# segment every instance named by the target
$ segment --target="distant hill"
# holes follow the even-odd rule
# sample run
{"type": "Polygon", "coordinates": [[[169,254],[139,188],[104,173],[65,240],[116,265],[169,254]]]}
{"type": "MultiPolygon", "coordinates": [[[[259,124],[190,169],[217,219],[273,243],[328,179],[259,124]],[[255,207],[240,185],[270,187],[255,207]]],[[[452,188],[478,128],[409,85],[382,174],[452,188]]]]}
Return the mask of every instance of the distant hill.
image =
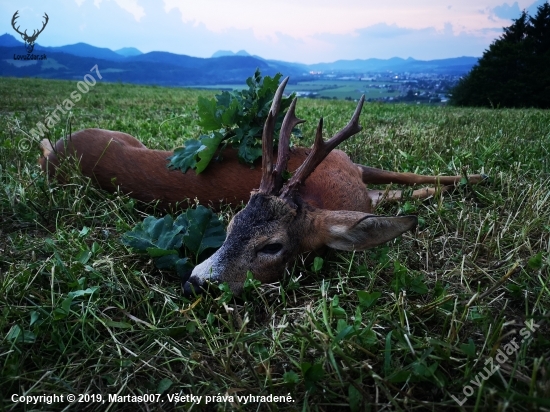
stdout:
{"type": "Polygon", "coordinates": [[[12,56],[26,54],[23,43],[9,33],[0,36],[0,76],[35,77],[62,79],[80,79],[96,64],[105,75],[104,80],[108,81],[175,86],[210,85],[219,84],[241,83],[258,68],[266,75],[273,75],[280,72],[286,76],[290,76],[293,82],[311,78],[310,71],[344,74],[348,73],[358,75],[380,72],[420,72],[444,74],[463,74],[469,71],[478,59],[473,57],[464,57],[427,61],[397,58],[387,59],[346,60],[308,65],[265,59],[259,56],[253,56],[243,50],[236,52],[219,50],[209,59],[158,51],[143,53],[132,46],[113,51],[107,48],[97,47],[84,43],[55,47],[47,47],[35,44],[35,54],[46,54],[47,59],[42,61],[24,61],[14,60],[12,56]]]}
{"type": "Polygon", "coordinates": [[[38,45],[35,48],[36,51],[53,52],[51,51],[66,53],[82,57],[91,57],[100,59],[111,60],[115,61],[124,59],[124,57],[117,53],[107,48],[101,48],[90,45],[86,43],[76,43],[76,44],[57,47],[45,47],[38,45]]]}
{"type": "Polygon", "coordinates": [[[254,72],[255,68],[259,68],[263,74],[273,75],[280,72],[290,76],[297,77],[304,75],[304,70],[290,65],[269,62],[261,60],[251,56],[222,56],[214,58],[201,58],[165,52],[151,52],[137,56],[127,57],[125,61],[130,62],[146,62],[179,67],[186,70],[198,70],[203,78],[205,75],[210,81],[201,84],[231,83],[235,81],[241,83],[254,72]],[[246,72],[246,74],[239,74],[246,72]]]}
{"type": "MultiPolygon", "coordinates": [[[[124,59],[125,57],[107,48],[101,48],[90,45],[86,43],[77,43],[72,45],[68,45],[56,47],[52,47],[42,46],[36,42],[33,53],[37,53],[60,52],[82,57],[92,57],[101,59],[118,61],[124,59]]],[[[0,47],[24,47],[24,42],[18,40],[13,36],[6,33],[0,37],[0,47]]],[[[17,54],[25,54],[24,50],[17,54]]]]}
{"type": "Polygon", "coordinates": [[[359,59],[353,60],[340,60],[330,63],[323,63],[313,64],[308,66],[312,71],[350,73],[373,72],[384,72],[388,71],[401,72],[428,72],[439,73],[460,74],[468,72],[477,62],[479,58],[473,57],[461,57],[427,61],[417,60],[412,58],[404,59],[395,57],[388,59],[377,59],[373,58],[364,60],[359,59]]]}
{"type": "Polygon", "coordinates": [[[24,46],[24,42],[18,41],[15,37],[7,33],[0,36],[0,47],[15,47],[24,46]]]}
{"type": "Polygon", "coordinates": [[[0,47],[0,76],[27,77],[36,77],[57,79],[80,80],[97,64],[104,81],[144,84],[153,84],[165,86],[186,86],[209,85],[231,83],[241,83],[259,67],[263,74],[272,76],[279,72],[292,76],[296,80],[302,76],[303,71],[275,64],[270,64],[250,56],[227,56],[216,58],[200,58],[163,52],[154,52],[133,56],[125,57],[121,56],[116,60],[101,59],[96,57],[84,57],[45,48],[46,60],[28,61],[13,60],[13,56],[24,54],[22,46],[17,47],[0,47]]]}
{"type": "Polygon", "coordinates": [[[131,56],[135,56],[143,54],[141,51],[136,48],[132,47],[125,47],[114,51],[116,52],[116,53],[126,57],[131,56]]]}
{"type": "Polygon", "coordinates": [[[221,50],[216,52],[210,57],[214,58],[228,56],[252,56],[244,50],[241,50],[236,53],[234,53],[231,51],[223,50],[221,50]]]}

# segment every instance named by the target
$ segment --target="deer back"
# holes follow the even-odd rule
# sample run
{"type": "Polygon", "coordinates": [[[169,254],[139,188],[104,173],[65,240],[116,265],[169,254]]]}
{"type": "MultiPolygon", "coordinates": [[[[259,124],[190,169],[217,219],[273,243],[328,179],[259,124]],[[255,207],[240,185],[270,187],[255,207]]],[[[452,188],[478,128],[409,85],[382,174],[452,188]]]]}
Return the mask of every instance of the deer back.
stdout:
{"type": "MultiPolygon", "coordinates": [[[[167,210],[188,199],[192,201],[196,198],[200,203],[218,208],[223,204],[239,205],[248,201],[252,190],[259,188],[262,172],[259,162],[253,167],[239,163],[237,150],[229,148],[223,151],[223,161],[213,161],[204,172],[198,175],[193,171],[183,172],[167,169],[168,159],[174,152],[149,149],[129,134],[101,129],[85,129],[57,141],[52,149],[47,140],[42,143],[44,154],[39,161],[44,171],[64,182],[66,175],[57,171],[62,159],[75,158],[82,173],[103,189],[112,192],[119,190],[143,202],[158,202],[158,207],[167,210]]],[[[362,173],[344,152],[334,149],[308,179],[306,184],[299,189],[303,199],[313,207],[330,210],[351,210],[369,212],[371,203],[362,180],[362,173]]],[[[296,147],[290,151],[288,169],[293,172],[305,161],[311,149],[296,147]]]]}

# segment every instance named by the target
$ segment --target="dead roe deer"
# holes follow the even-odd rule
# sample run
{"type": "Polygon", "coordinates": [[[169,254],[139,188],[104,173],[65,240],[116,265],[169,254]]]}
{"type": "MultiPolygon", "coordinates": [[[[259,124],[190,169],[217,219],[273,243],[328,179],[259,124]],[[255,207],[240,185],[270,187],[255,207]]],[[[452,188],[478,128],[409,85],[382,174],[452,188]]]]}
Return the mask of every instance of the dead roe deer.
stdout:
{"type": "MultiPolygon", "coordinates": [[[[453,185],[460,181],[461,176],[425,176],[409,173],[390,172],[353,163],[344,152],[334,149],[338,144],[360,131],[359,119],[364,99],[360,100],[351,121],[327,142],[322,139],[322,118],[318,126],[313,149],[288,147],[292,129],[302,121],[295,116],[296,99],[292,102],[281,127],[278,152],[275,160],[273,145],[274,124],[287,78],[280,85],[274,98],[262,135],[262,167],[253,169],[238,162],[236,150],[225,149],[223,162],[214,162],[200,175],[167,169],[167,159],[173,152],[148,149],[134,137],[124,133],[98,129],[85,129],[57,142],[53,147],[47,140],[42,141],[43,155],[39,163],[50,176],[54,176],[61,160],[70,156],[78,160],[82,172],[102,188],[112,192],[118,190],[144,202],[157,202],[160,207],[166,209],[188,199],[197,199],[201,203],[216,207],[223,203],[238,205],[248,200],[246,207],[234,216],[229,225],[226,241],[216,253],[195,268],[184,284],[185,294],[200,292],[206,281],[227,282],[234,293],[240,293],[248,270],[261,282],[272,282],[281,278],[286,267],[298,254],[327,246],[338,250],[364,250],[391,240],[417,225],[417,216],[386,217],[371,214],[375,206],[383,197],[392,200],[401,199],[401,191],[368,190],[364,184],[430,184],[453,185]],[[295,171],[285,184],[283,177],[285,170],[295,171]]],[[[434,194],[435,188],[426,188],[413,191],[413,198],[425,198],[434,194]]],[[[483,178],[479,175],[471,175],[468,180],[474,184],[483,178]]]]}

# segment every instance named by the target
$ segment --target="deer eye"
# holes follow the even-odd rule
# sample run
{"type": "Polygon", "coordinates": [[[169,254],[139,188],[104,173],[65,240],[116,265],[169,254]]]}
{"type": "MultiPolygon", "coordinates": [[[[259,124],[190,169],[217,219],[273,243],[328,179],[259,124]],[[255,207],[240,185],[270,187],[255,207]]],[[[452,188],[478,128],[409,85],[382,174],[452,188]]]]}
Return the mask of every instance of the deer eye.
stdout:
{"type": "Polygon", "coordinates": [[[271,244],[267,244],[257,251],[257,253],[261,253],[266,254],[273,255],[279,252],[283,247],[284,246],[280,243],[273,243],[271,244]]]}

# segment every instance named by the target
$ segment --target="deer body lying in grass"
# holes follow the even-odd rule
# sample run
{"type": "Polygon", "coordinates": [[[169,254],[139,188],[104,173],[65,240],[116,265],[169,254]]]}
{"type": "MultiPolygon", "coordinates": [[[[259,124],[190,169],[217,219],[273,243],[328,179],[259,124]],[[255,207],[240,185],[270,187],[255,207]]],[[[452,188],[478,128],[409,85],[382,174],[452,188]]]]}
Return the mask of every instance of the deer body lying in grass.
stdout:
{"type": "MultiPolygon", "coordinates": [[[[432,184],[453,185],[460,181],[461,176],[440,177],[385,171],[353,163],[345,153],[334,149],[338,144],[360,131],[359,119],[364,99],[360,101],[348,125],[326,142],[322,138],[322,118],[319,124],[313,148],[288,148],[292,129],[302,121],[295,116],[296,98],[292,103],[284,119],[279,138],[279,149],[275,160],[273,145],[273,133],[283,91],[288,79],[284,79],[276,92],[262,135],[262,167],[253,169],[238,163],[236,152],[228,149],[224,153],[224,162],[210,165],[201,175],[168,170],[167,159],[173,152],[148,149],[129,134],[97,129],[86,129],[58,141],[53,147],[43,140],[44,157],[40,161],[42,168],[53,176],[62,157],[73,156],[79,160],[82,173],[91,178],[102,188],[112,191],[119,189],[137,199],[147,202],[156,201],[165,208],[188,199],[197,199],[203,204],[231,203],[237,205],[248,200],[247,206],[234,216],[229,225],[227,239],[219,250],[195,268],[183,285],[185,293],[200,292],[206,281],[227,282],[234,293],[241,292],[248,270],[261,282],[272,282],[280,279],[288,263],[300,253],[327,247],[342,250],[362,250],[376,246],[393,239],[416,226],[417,216],[391,217],[372,215],[375,206],[383,197],[398,201],[403,193],[396,190],[382,194],[379,190],[367,190],[365,184],[432,184]],[[296,171],[285,184],[283,177],[285,170],[296,171]]],[[[414,190],[412,198],[425,198],[433,195],[435,188],[414,190]]],[[[481,180],[481,175],[471,175],[468,180],[473,183],[481,180]]]]}

